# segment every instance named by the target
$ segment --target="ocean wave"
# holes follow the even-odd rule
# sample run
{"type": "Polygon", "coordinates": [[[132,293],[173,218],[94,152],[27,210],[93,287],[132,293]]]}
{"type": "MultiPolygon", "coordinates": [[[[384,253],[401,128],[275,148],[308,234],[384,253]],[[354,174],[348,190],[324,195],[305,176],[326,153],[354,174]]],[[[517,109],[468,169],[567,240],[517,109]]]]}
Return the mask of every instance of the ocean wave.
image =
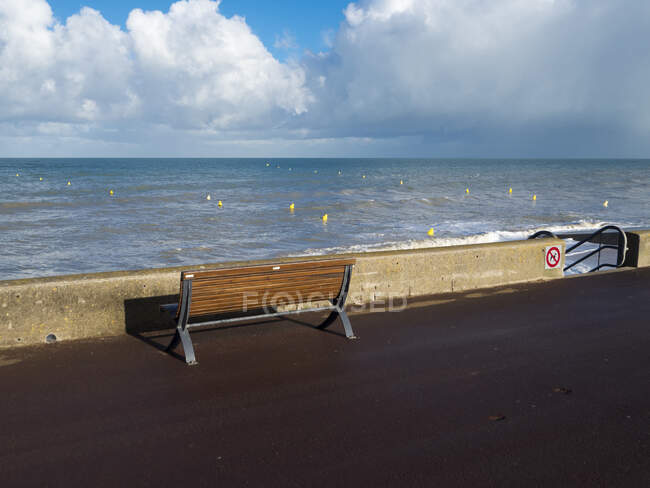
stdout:
{"type": "Polygon", "coordinates": [[[525,240],[531,235],[541,230],[547,230],[557,234],[565,232],[595,230],[607,224],[603,222],[581,221],[571,224],[537,227],[519,231],[491,231],[475,235],[452,237],[438,237],[434,238],[402,241],[392,241],[380,243],[354,245],[307,249],[300,253],[292,254],[292,256],[311,256],[325,254],[338,254],[374,251],[407,250],[443,247],[521,240],[525,240]]]}
{"type": "MultiPolygon", "coordinates": [[[[453,202],[452,198],[445,196],[439,197],[423,197],[418,199],[419,202],[425,205],[430,206],[441,206],[453,202]]],[[[410,200],[403,200],[399,203],[405,202],[410,204],[410,200]]]]}

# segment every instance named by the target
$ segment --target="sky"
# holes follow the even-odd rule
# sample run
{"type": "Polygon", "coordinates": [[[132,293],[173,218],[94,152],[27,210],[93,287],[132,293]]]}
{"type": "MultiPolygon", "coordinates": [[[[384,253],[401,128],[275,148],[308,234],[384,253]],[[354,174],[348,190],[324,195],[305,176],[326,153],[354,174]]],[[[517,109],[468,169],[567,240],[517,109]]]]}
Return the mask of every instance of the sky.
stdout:
{"type": "Polygon", "coordinates": [[[357,2],[323,1],[182,0],[175,2],[159,0],[0,0],[0,157],[634,157],[650,157],[650,2],[643,0],[363,0],[357,2]]]}

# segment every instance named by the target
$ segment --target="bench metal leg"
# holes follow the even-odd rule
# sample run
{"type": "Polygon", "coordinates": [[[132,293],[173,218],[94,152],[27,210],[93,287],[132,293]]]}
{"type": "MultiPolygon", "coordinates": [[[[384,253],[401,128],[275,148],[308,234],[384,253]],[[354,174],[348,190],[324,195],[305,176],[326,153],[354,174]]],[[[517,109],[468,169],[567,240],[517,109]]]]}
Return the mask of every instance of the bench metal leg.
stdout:
{"type": "Polygon", "coordinates": [[[350,285],[351,265],[347,265],[345,271],[342,287],[338,297],[335,302],[336,308],[341,321],[343,324],[347,339],[355,339],[357,338],[354,333],[347,315],[345,311],[345,303],[350,285]]]}
{"type": "Polygon", "coordinates": [[[169,352],[177,346],[180,341],[182,344],[185,358],[187,365],[193,365],[197,364],[194,350],[187,326],[189,318],[190,304],[192,285],[191,281],[185,280],[182,285],[183,286],[177,325],[176,331],[172,340],[166,350],[169,352]]]}
{"type": "Polygon", "coordinates": [[[328,327],[339,317],[344,327],[345,332],[347,339],[356,339],[357,337],[355,336],[348,317],[344,309],[336,307],[321,325],[317,326],[317,328],[324,329],[328,327]]]}
{"type": "Polygon", "coordinates": [[[169,351],[173,350],[181,341],[183,347],[183,351],[185,356],[186,362],[189,365],[195,365],[199,363],[196,360],[193,345],[188,330],[178,327],[176,331],[172,340],[165,351],[169,351]]]}
{"type": "Polygon", "coordinates": [[[347,339],[355,339],[357,338],[354,333],[347,315],[344,309],[338,309],[338,314],[340,319],[343,324],[347,339]]]}
{"type": "Polygon", "coordinates": [[[344,276],[341,289],[337,298],[330,300],[335,307],[331,314],[327,318],[318,328],[325,329],[334,322],[338,315],[343,325],[347,339],[355,339],[357,338],[354,333],[344,307],[348,292],[350,279],[351,267],[347,265],[344,276]]]}
{"type": "Polygon", "coordinates": [[[178,328],[177,331],[180,337],[183,347],[185,357],[187,365],[194,365],[198,364],[195,357],[195,354],[189,332],[187,328],[183,329],[178,328]]]}

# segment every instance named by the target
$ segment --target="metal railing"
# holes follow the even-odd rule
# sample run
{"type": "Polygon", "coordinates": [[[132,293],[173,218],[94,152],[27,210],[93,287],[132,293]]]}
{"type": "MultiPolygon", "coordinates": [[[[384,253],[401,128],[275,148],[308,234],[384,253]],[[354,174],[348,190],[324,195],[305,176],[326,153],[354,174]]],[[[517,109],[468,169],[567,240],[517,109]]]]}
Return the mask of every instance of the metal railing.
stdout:
{"type": "Polygon", "coordinates": [[[596,266],[586,272],[594,272],[606,267],[610,267],[617,268],[623,266],[627,250],[627,237],[624,231],[619,227],[615,225],[607,225],[588,235],[575,233],[567,234],[556,234],[545,230],[539,231],[528,237],[532,239],[543,237],[551,237],[563,239],[574,239],[579,241],[565,250],[565,257],[570,257],[572,252],[574,256],[580,254],[585,254],[583,256],[564,267],[564,272],[585,261],[596,254],[598,258],[596,266]],[[607,249],[612,249],[617,251],[617,256],[616,263],[601,263],[601,255],[602,251],[607,249]],[[579,248],[586,243],[598,243],[598,248],[586,251],[574,252],[579,248]],[[615,231],[615,233],[604,233],[607,231],[615,231]]]}

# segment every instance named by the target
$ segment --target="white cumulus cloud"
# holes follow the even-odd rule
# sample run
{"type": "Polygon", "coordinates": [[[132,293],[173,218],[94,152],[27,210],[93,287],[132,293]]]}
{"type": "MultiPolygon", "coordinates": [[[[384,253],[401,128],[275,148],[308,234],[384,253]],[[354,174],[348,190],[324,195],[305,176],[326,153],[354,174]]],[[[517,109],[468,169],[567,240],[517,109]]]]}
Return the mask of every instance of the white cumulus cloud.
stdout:
{"type": "Polygon", "coordinates": [[[98,11],[85,7],[62,23],[56,21],[46,0],[0,1],[0,122],[26,137],[38,134],[43,123],[69,124],[85,137],[124,139],[137,138],[134,132],[141,131],[144,137],[154,128],[177,130],[182,141],[183,131],[202,131],[213,134],[228,131],[252,130],[277,124],[308,109],[312,97],[304,85],[305,75],[300,65],[282,63],[275,59],[253,33],[242,17],[225,18],[219,11],[219,2],[207,0],[183,0],[172,4],[168,12],[133,10],[128,17],[125,30],[106,21],[98,11]]]}
{"type": "Polygon", "coordinates": [[[272,56],[261,42],[252,32],[242,17],[227,18],[218,13],[218,2],[203,0],[191,0],[174,3],[166,15],[159,11],[145,12],[137,8],[131,12],[126,23],[137,65],[137,82],[147,88],[141,92],[151,110],[149,114],[156,121],[184,127],[226,129],[267,125],[270,114],[278,108],[288,115],[306,112],[310,96],[304,85],[304,74],[301,68],[281,63],[272,56]]]}
{"type": "Polygon", "coordinates": [[[84,122],[100,118],[109,119],[123,116],[132,100],[128,82],[131,72],[128,48],[128,36],[117,27],[110,24],[94,9],[83,8],[78,15],[72,15],[64,26],[54,22],[49,5],[42,1],[24,0],[20,2],[0,2],[0,92],[1,120],[22,122],[35,121],[64,121],[72,123],[84,122]]]}
{"type": "MultiPolygon", "coordinates": [[[[378,155],[572,156],[647,155],[650,150],[650,49],[650,1],[630,0],[623,3],[607,0],[363,0],[346,6],[339,29],[326,32],[328,51],[282,62],[275,58],[253,32],[243,16],[224,17],[216,0],[182,0],[171,4],[167,12],[133,9],[124,28],[109,23],[98,11],[85,7],[62,23],[56,21],[46,0],[0,0],[0,157],[39,147],[42,155],[66,153],[140,155],[378,155]]],[[[295,49],[297,42],[286,32],[276,36],[276,48],[295,49]]]]}

